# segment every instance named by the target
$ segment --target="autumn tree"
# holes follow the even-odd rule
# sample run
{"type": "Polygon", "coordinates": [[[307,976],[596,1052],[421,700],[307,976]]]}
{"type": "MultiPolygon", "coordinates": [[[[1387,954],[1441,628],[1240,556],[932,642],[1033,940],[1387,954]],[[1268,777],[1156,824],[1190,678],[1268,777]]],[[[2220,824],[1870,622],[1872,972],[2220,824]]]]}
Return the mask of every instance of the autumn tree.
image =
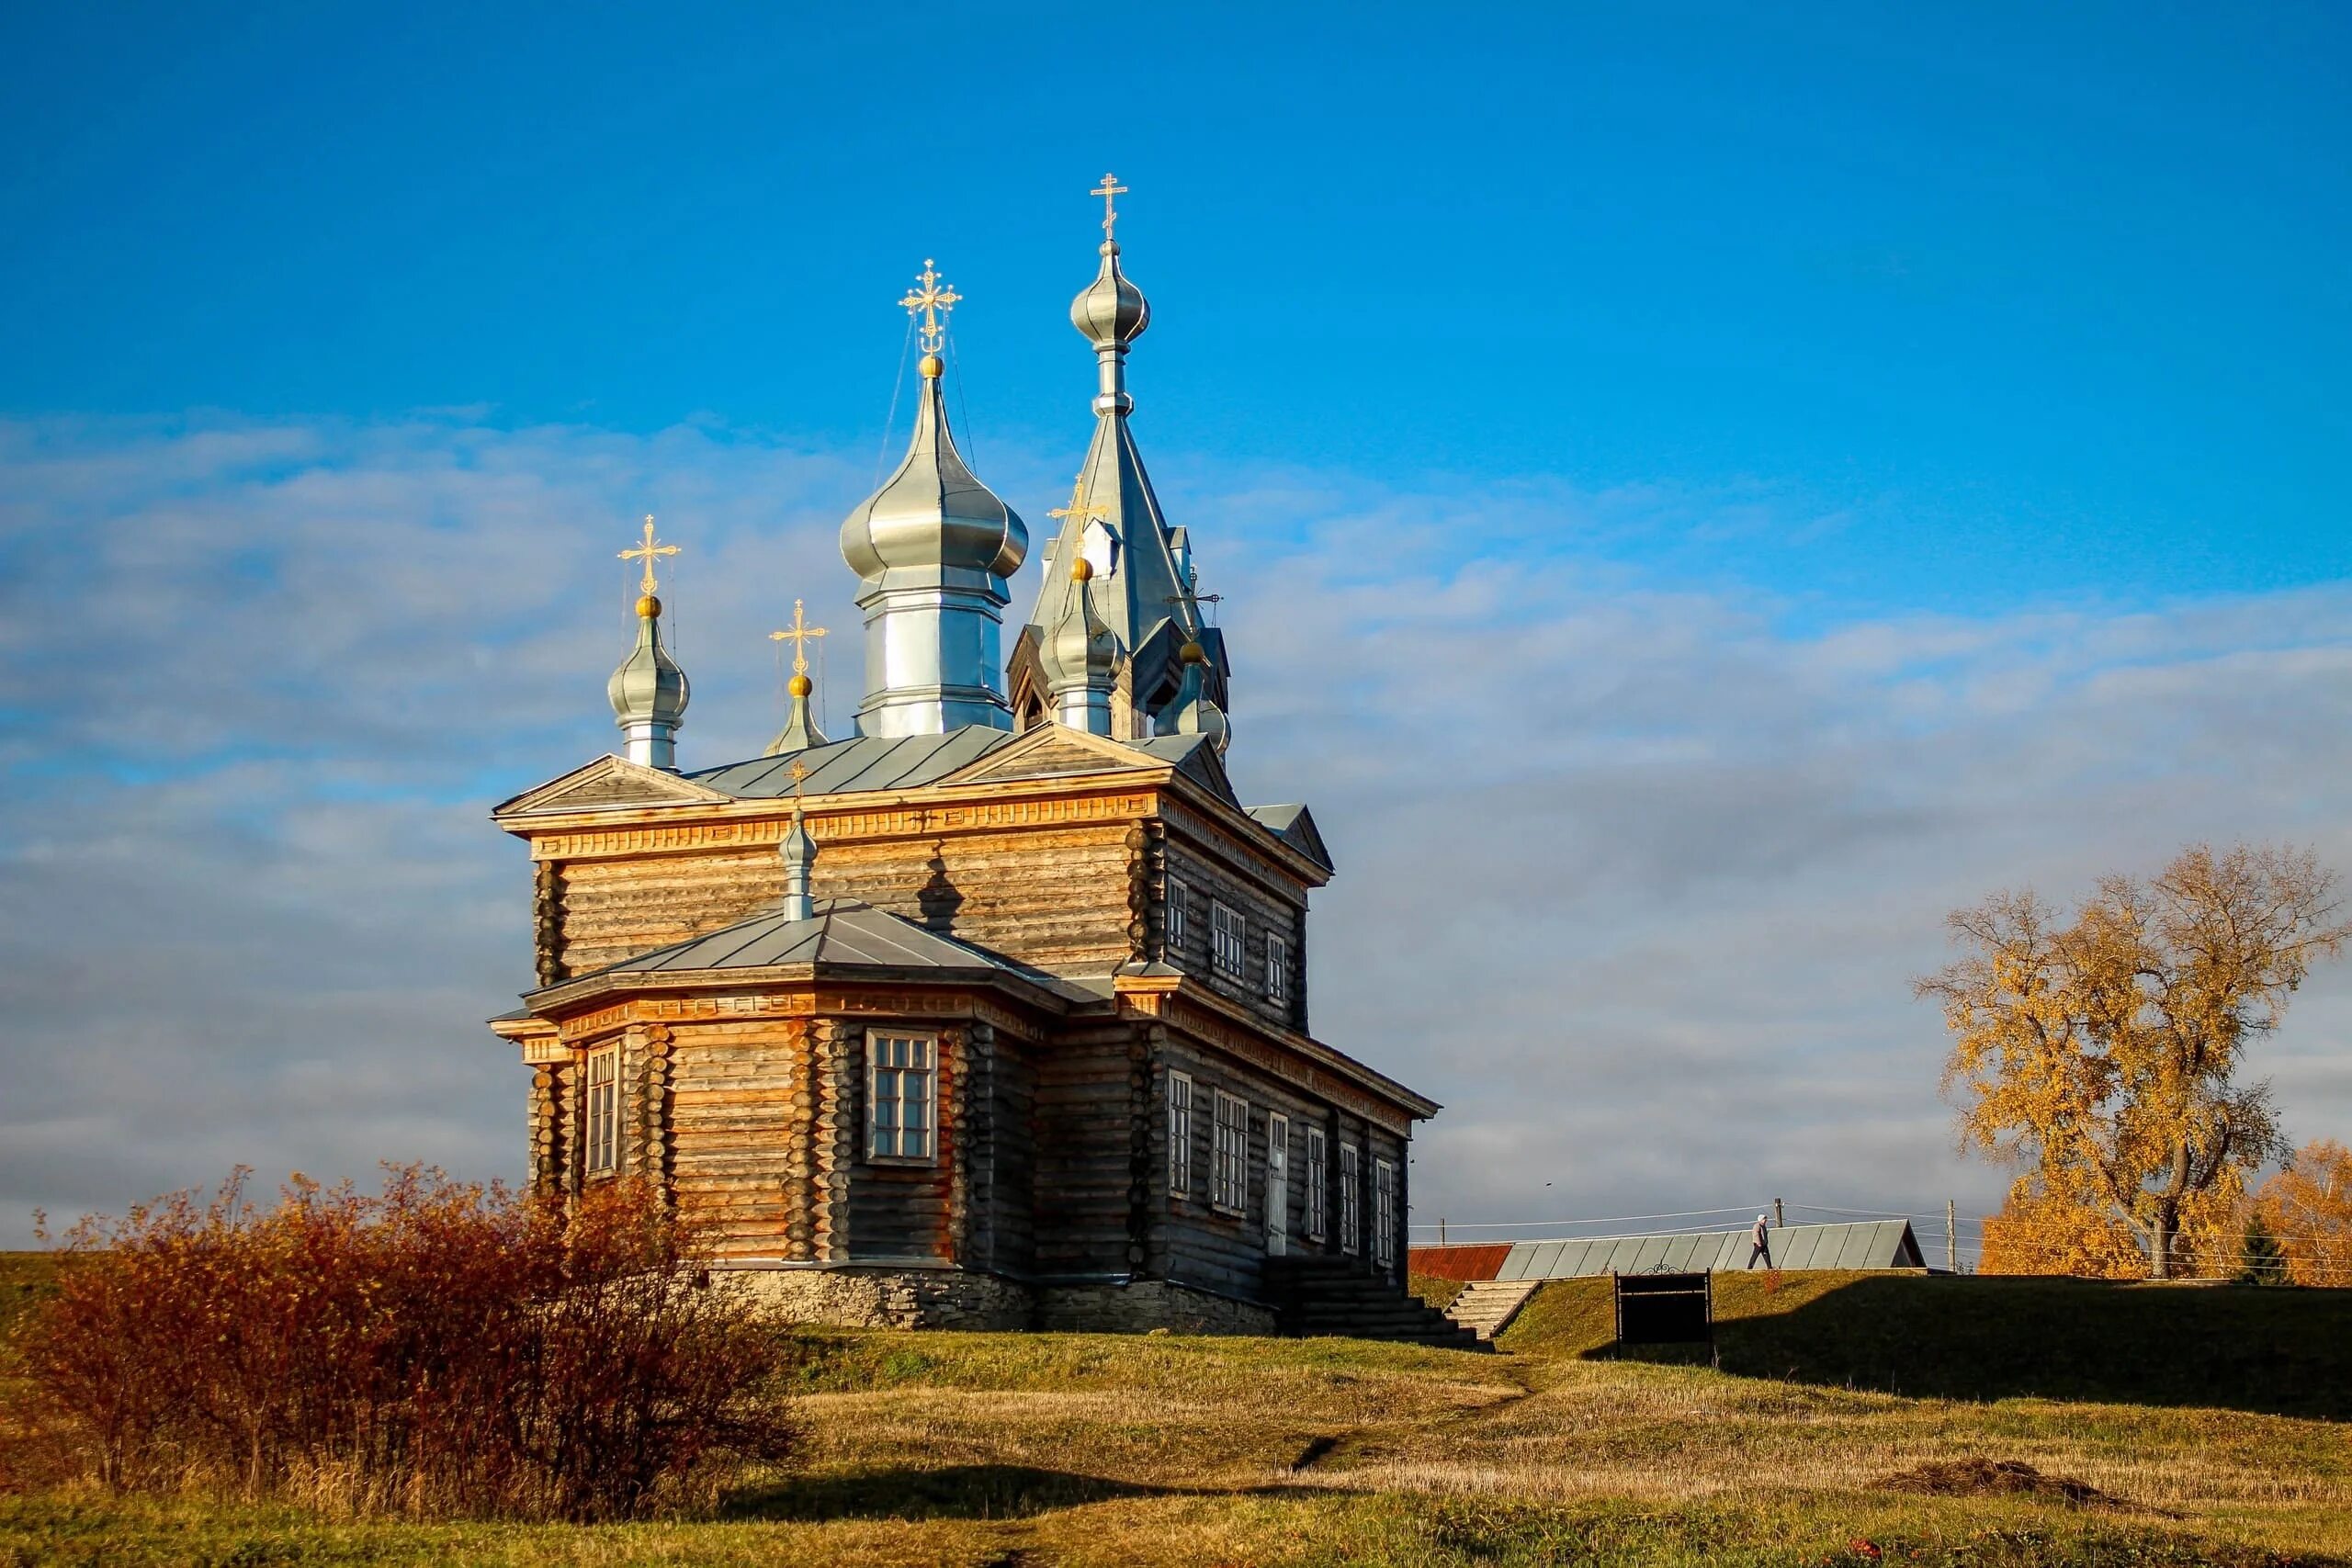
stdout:
{"type": "Polygon", "coordinates": [[[2299,1285],[2352,1286],[2352,1151],[2331,1139],[2305,1144],[2286,1166],[2265,1183],[2254,1201],[2255,1214],[2275,1238],[2284,1258],[2287,1279],[2299,1285]]]}
{"type": "MultiPolygon", "coordinates": [[[[1961,958],[1916,984],[1919,994],[1940,1001],[1954,1042],[1944,1086],[1959,1108],[1962,1145],[2020,1168],[2007,1211],[2056,1235],[2096,1235],[2095,1219],[2120,1222],[2142,1249],[2149,1278],[2169,1278],[2212,1247],[2244,1203],[2248,1175],[2283,1149],[2265,1083],[2240,1081],[2250,1043],[2278,1028],[2290,997],[2319,958],[2338,954],[2352,928],[2341,919],[2333,877],[2307,851],[2240,845],[2222,855],[2200,844],[2184,851],[2152,881],[2109,875],[2070,918],[2029,891],[2001,893],[1948,918],[1961,958]]],[[[2031,1230],[2020,1230],[2019,1256],[2032,1255],[2031,1230]]],[[[2064,1271],[2063,1247],[2044,1271],[2064,1271]]]]}

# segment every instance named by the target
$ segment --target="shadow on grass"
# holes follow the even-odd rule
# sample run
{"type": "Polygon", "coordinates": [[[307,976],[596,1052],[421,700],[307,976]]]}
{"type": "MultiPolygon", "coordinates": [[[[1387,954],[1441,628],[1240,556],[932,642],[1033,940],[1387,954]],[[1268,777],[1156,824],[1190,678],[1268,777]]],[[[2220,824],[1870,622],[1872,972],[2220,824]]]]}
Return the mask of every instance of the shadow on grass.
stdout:
{"type": "MultiPolygon", "coordinates": [[[[1924,1396],[1983,1400],[2021,1396],[2166,1406],[2200,1406],[2335,1421],[2352,1420],[2352,1291],[2172,1285],[2044,1279],[1865,1276],[1811,1292],[1719,1287],[1715,1362],[1727,1373],[1924,1396]]],[[[1667,1351],[1657,1359],[1690,1359],[1686,1352],[1667,1351]]],[[[1598,1353],[1624,1357],[1648,1353],[1614,1348],[1598,1353]]]]}
{"type": "Polygon", "coordinates": [[[965,1465],[935,1469],[895,1468],[798,1477],[741,1493],[729,1499],[723,1512],[729,1518],[809,1521],[852,1518],[967,1519],[1025,1517],[1064,1507],[1114,1499],[1194,1494],[1191,1488],[1156,1486],[1019,1465],[965,1465]]]}

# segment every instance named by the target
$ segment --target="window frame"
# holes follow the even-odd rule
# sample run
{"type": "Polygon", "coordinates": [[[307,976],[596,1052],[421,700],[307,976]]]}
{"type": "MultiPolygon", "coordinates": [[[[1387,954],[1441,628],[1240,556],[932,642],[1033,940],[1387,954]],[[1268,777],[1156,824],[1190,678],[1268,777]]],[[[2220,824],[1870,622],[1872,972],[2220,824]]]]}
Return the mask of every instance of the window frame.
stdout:
{"type": "Polygon", "coordinates": [[[1163,916],[1163,948],[1169,953],[1181,953],[1189,946],[1188,901],[1191,888],[1181,877],[1171,874],[1166,878],[1163,916]]]}
{"type": "Polygon", "coordinates": [[[1295,993],[1294,949],[1290,939],[1279,933],[1270,932],[1266,936],[1265,987],[1266,1000],[1285,1007],[1293,1001],[1295,993]]]}
{"type": "Polygon", "coordinates": [[[1169,1193],[1171,1198],[1188,1199],[1193,1196],[1193,1156],[1194,1110],[1196,1100],[1193,1080],[1189,1073],[1171,1069],[1167,1074],[1167,1122],[1169,1193]]]}
{"type": "Polygon", "coordinates": [[[592,1179],[614,1176],[619,1172],[620,1071],[620,1046],[618,1041],[586,1051],[582,1065],[582,1173],[592,1179]]]}
{"type": "Polygon", "coordinates": [[[1373,1219],[1374,1229],[1371,1252],[1377,1268],[1393,1270],[1396,1261],[1396,1239],[1400,1202],[1400,1189],[1396,1161],[1377,1156],[1374,1160],[1373,1219]]]}
{"type": "Polygon", "coordinates": [[[1327,1185],[1329,1177],[1326,1134],[1321,1127],[1311,1126],[1306,1129],[1304,1190],[1305,1201],[1302,1231],[1303,1239],[1317,1243],[1325,1242],[1329,1213],[1327,1185]]]}
{"type": "Polygon", "coordinates": [[[1237,908],[1213,897],[1210,907],[1211,962],[1214,972],[1228,978],[1246,982],[1248,964],[1247,917],[1237,908]]]}
{"type": "Polygon", "coordinates": [[[1270,1111],[1266,1118],[1267,1138],[1266,1170],[1263,1227],[1268,1256],[1286,1256],[1292,1235],[1289,1223],[1289,1200],[1295,1180],[1289,1145],[1290,1117],[1283,1112],[1270,1111]],[[1276,1194],[1275,1175],[1278,1165],[1283,1178],[1279,1201],[1276,1194]]]}
{"type": "Polygon", "coordinates": [[[1338,1218],[1341,1252],[1348,1256],[1357,1256],[1362,1250],[1362,1203],[1361,1199],[1362,1156],[1360,1145],[1343,1139],[1340,1145],[1340,1199],[1338,1218]]]}
{"type": "Polygon", "coordinates": [[[1210,1205],[1216,1212],[1246,1218],[1249,1187],[1250,1105],[1246,1100],[1219,1089],[1214,1091],[1214,1110],[1210,1205]]]}
{"type": "Polygon", "coordinates": [[[868,1161],[878,1164],[922,1167],[937,1165],[939,1143],[939,1077],[941,1036],[933,1031],[876,1029],[866,1031],[865,1156],[868,1161]],[[912,1046],[908,1063],[885,1062],[885,1046],[912,1046]],[[922,1126],[910,1129],[905,1123],[905,1109],[910,1104],[919,1105],[924,1114],[922,1126]],[[897,1120],[887,1128],[881,1121],[885,1103],[897,1108],[897,1120]],[[910,1153],[904,1146],[910,1132],[920,1133],[922,1147],[910,1153]],[[897,1092],[885,1097],[883,1074],[893,1074],[897,1092]],[[920,1087],[920,1096],[910,1100],[904,1089],[910,1078],[920,1087]],[[886,1133],[899,1146],[886,1149],[883,1145],[886,1133]]]}

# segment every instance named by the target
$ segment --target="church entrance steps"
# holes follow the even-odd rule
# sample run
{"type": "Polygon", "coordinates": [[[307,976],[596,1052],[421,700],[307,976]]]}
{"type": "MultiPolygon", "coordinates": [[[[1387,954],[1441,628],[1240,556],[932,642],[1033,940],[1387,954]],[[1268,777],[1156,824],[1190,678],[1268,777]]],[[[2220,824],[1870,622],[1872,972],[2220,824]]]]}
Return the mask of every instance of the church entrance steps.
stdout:
{"type": "Polygon", "coordinates": [[[1289,1337],[1336,1336],[1420,1344],[1441,1348],[1484,1351],[1490,1348],[1473,1331],[1460,1325],[1354,1258],[1326,1256],[1293,1256],[1267,1259],[1266,1280],[1278,1308],[1281,1332],[1289,1337]]]}
{"type": "Polygon", "coordinates": [[[1445,1310],[1445,1315],[1453,1322],[1475,1332],[1481,1340],[1491,1341],[1510,1324],[1543,1281],[1539,1280],[1482,1280],[1470,1282],[1445,1310]]]}

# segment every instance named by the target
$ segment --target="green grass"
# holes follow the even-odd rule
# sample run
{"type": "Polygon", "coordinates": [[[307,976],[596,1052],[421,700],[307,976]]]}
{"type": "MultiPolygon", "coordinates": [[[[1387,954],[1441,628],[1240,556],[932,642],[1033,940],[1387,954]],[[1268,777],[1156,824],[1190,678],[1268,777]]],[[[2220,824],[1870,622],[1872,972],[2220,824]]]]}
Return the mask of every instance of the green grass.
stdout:
{"type": "MultiPolygon", "coordinates": [[[[717,1517],[596,1528],[334,1520],[223,1502],[108,1498],[81,1490],[0,1498],[0,1568],[37,1564],[488,1564],[763,1563],[1011,1565],[1401,1563],[1423,1568],[1898,1562],[1939,1565],[2352,1565],[2352,1433],[2330,1415],[2345,1383],[2346,1293],[2224,1291],[1791,1274],[1720,1280],[1722,1368],[1612,1351],[1605,1281],[1565,1281],[1539,1292],[1493,1357],[1341,1340],[793,1330],[788,1389],[807,1439],[801,1465],[739,1487],[717,1517]],[[1918,1496],[1883,1484],[1900,1472],[1965,1459],[2018,1460],[2098,1489],[2103,1506],[2032,1495],[1918,1496]],[[2191,1335],[2232,1335],[2263,1352],[2214,1351],[2191,1335]]],[[[38,1295],[40,1264],[0,1257],[0,1303],[38,1295]]]]}

